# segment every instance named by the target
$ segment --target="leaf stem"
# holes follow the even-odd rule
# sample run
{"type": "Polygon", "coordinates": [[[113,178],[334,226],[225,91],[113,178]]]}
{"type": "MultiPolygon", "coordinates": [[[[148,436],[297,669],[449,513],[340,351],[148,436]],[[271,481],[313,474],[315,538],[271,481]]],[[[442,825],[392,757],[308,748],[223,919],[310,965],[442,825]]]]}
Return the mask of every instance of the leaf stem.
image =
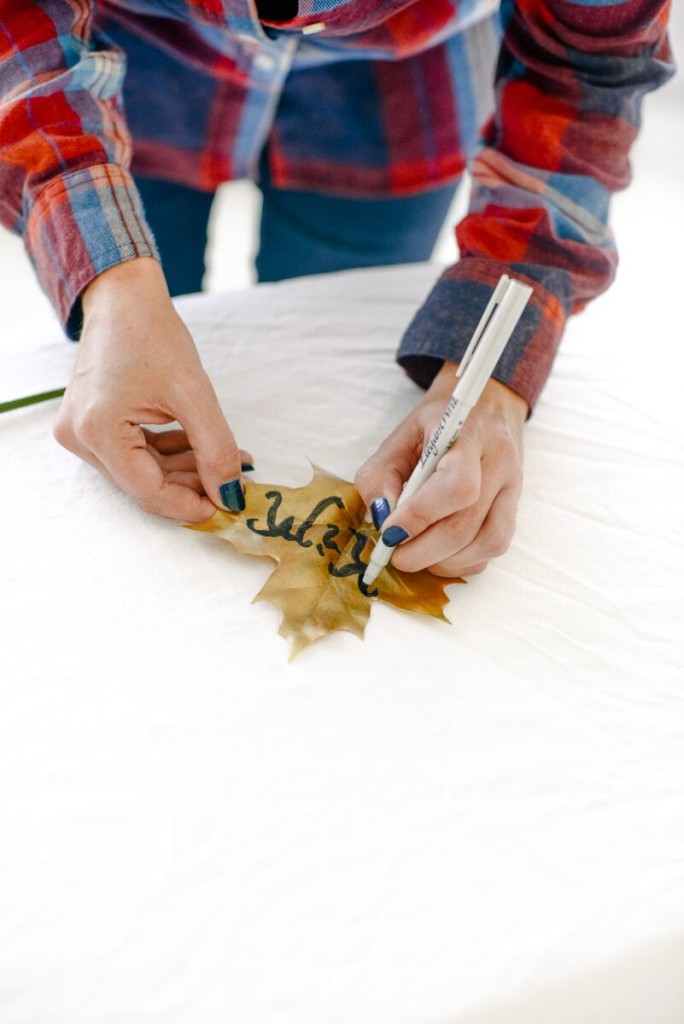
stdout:
{"type": "Polygon", "coordinates": [[[58,398],[64,395],[66,388],[62,388],[54,390],[40,393],[13,400],[8,402],[0,403],[0,414],[6,412],[12,411],[16,409],[58,398]]]}

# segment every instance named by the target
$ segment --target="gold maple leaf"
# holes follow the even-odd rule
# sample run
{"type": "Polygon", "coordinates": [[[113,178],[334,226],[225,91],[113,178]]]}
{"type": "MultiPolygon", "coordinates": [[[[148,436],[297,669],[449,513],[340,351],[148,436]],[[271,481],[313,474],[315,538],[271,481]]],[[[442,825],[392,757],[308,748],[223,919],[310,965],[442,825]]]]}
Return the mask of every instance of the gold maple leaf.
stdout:
{"type": "Polygon", "coordinates": [[[362,638],[374,598],[405,610],[447,620],[442,609],[449,602],[443,587],[462,580],[436,577],[426,571],[405,574],[389,565],[369,589],[361,581],[379,532],[364,522],[365,506],[354,485],[315,467],[310,484],[296,488],[246,482],[246,508],[241,514],[219,510],[207,521],[186,528],[216,534],[242,553],[271,558],[279,564],[253,601],[269,601],[283,612],[279,632],[290,644],[290,658],[321,637],[334,630],[347,630],[362,638]]]}

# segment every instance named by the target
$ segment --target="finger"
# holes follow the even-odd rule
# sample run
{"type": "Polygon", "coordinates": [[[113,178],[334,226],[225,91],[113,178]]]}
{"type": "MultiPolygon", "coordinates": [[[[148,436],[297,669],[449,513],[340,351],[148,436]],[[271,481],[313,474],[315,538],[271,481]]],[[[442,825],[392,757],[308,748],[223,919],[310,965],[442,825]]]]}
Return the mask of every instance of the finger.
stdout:
{"type": "MultiPolygon", "coordinates": [[[[167,476],[171,473],[189,473],[197,475],[197,464],[194,452],[190,451],[167,456],[161,455],[153,445],[147,444],[147,450],[161,468],[163,473],[167,476]]],[[[252,471],[254,467],[250,463],[242,462],[241,467],[242,472],[247,472],[252,471]]]]}
{"type": "Polygon", "coordinates": [[[164,480],[166,484],[177,484],[188,488],[194,491],[201,496],[205,496],[204,487],[200,478],[196,472],[172,472],[168,473],[164,472],[164,480]]]}
{"type": "Polygon", "coordinates": [[[80,456],[103,475],[112,486],[129,494],[146,512],[184,521],[201,522],[211,517],[216,511],[215,505],[208,499],[199,503],[193,500],[185,491],[193,492],[200,497],[205,497],[204,487],[196,472],[162,472],[159,497],[145,493],[134,493],[117,479],[93,453],[84,451],[80,456]]]}
{"type": "MultiPolygon", "coordinates": [[[[186,431],[182,429],[159,431],[153,431],[143,426],[143,431],[149,445],[162,455],[182,455],[193,451],[186,431]]],[[[248,471],[253,468],[253,457],[250,451],[240,449],[241,471],[248,471]]]]}
{"type": "Polygon", "coordinates": [[[68,411],[67,400],[64,399],[56,419],[53,424],[53,435],[60,445],[90,465],[103,475],[113,486],[117,487],[116,483],[106,467],[87,444],[82,443],[74,427],[68,411]]]}
{"type": "Polygon", "coordinates": [[[354,483],[366,506],[370,507],[375,499],[385,499],[389,507],[394,506],[422,451],[422,432],[416,422],[412,420],[400,424],[378,449],[360,468],[355,477],[354,483]]]}
{"type": "Polygon", "coordinates": [[[244,489],[241,477],[241,452],[227,423],[208,378],[204,374],[198,383],[194,381],[184,388],[180,396],[179,418],[183,424],[197,461],[197,469],[207,495],[216,505],[237,512],[245,508],[244,489]]]}
{"type": "Polygon", "coordinates": [[[147,511],[190,522],[200,522],[212,517],[216,507],[206,497],[202,497],[202,488],[196,473],[194,482],[190,477],[165,480],[160,466],[148,452],[145,443],[145,434],[138,427],[140,448],[134,449],[131,468],[125,465],[125,454],[120,460],[119,468],[108,465],[106,459],[100,459],[93,449],[79,439],[68,419],[55,424],[55,437],[62,445],[98,471],[112,486],[129,494],[147,511]],[[140,469],[136,461],[142,451],[149,463],[140,469]]]}
{"type": "Polygon", "coordinates": [[[58,435],[57,429],[55,429],[55,437],[62,446],[83,461],[99,472],[115,489],[119,489],[114,480],[105,467],[95,455],[90,451],[82,446],[77,440],[73,434],[68,440],[65,433],[60,430],[58,435]]]}
{"type": "Polygon", "coordinates": [[[54,428],[55,437],[62,445],[98,470],[112,485],[130,495],[147,512],[189,522],[203,522],[215,513],[215,505],[193,481],[176,482],[165,479],[161,464],[161,455],[151,455],[146,442],[150,432],[130,422],[103,430],[100,421],[86,415],[77,420],[69,415],[59,415],[54,428]]]}
{"type": "Polygon", "coordinates": [[[204,487],[197,474],[170,474],[167,478],[143,448],[132,452],[124,465],[122,460],[116,468],[112,467],[112,475],[119,486],[135,499],[145,512],[187,522],[202,522],[212,517],[217,507],[204,493],[204,487]]]}
{"type": "Polygon", "coordinates": [[[155,457],[165,474],[173,472],[197,472],[196,459],[193,452],[182,452],[175,455],[171,455],[165,456],[159,455],[153,447],[148,445],[148,451],[155,457]]]}
{"type": "Polygon", "coordinates": [[[120,427],[118,432],[107,432],[105,442],[101,440],[103,434],[99,431],[99,441],[89,444],[89,449],[99,460],[116,485],[136,500],[143,510],[149,513],[183,521],[199,522],[210,518],[215,511],[215,505],[209,498],[200,494],[193,488],[166,478],[160,465],[147,449],[146,438],[142,428],[131,422],[120,427]]]}
{"type": "MultiPolygon", "coordinates": [[[[163,455],[152,445],[148,443],[145,448],[161,469],[166,482],[180,483],[184,484],[201,495],[205,492],[198,475],[195,456],[192,451],[184,451],[174,455],[163,455]]],[[[142,432],[147,433],[144,428],[142,432]]]]}
{"type": "MultiPolygon", "coordinates": [[[[404,532],[402,527],[386,527],[382,532],[382,538],[396,548],[391,559],[395,567],[401,571],[414,572],[435,565],[469,547],[479,531],[487,514],[487,502],[485,498],[475,505],[446,517],[428,527],[414,538],[400,536],[404,532]]],[[[471,564],[465,561],[462,565],[471,564]]]]}
{"type": "MultiPolygon", "coordinates": [[[[199,494],[204,495],[205,491],[198,475],[195,457],[193,451],[184,451],[174,455],[163,455],[152,445],[148,443],[145,448],[160,468],[166,483],[178,483],[189,487],[199,494]]],[[[143,433],[147,433],[143,427],[143,433]]]]}
{"type": "MultiPolygon", "coordinates": [[[[452,578],[468,578],[482,573],[488,567],[488,562],[483,562],[476,565],[467,567],[459,571],[457,577],[449,577],[452,578]]],[[[432,569],[428,569],[432,574],[438,576],[442,576],[445,575],[432,569]]]]}
{"type": "Polygon", "coordinates": [[[499,492],[472,541],[449,557],[443,558],[429,566],[430,572],[438,576],[472,575],[482,571],[491,559],[502,556],[508,549],[514,531],[519,494],[515,487],[506,487],[499,492]]]}
{"type": "MultiPolygon", "coordinates": [[[[493,500],[498,485],[488,494],[481,494],[483,486],[481,451],[479,442],[464,439],[463,444],[453,448],[441,459],[434,473],[425,481],[414,495],[401,503],[385,521],[382,532],[392,529],[392,538],[401,536],[403,540],[418,538],[433,525],[457,513],[474,506],[483,498],[493,500]]],[[[476,513],[477,527],[486,512],[486,508],[476,513]]],[[[471,521],[466,516],[464,523],[471,521]]]]}
{"type": "Polygon", "coordinates": [[[159,431],[155,431],[142,427],[147,443],[152,446],[162,455],[171,455],[191,451],[191,446],[184,429],[176,429],[159,431]]]}

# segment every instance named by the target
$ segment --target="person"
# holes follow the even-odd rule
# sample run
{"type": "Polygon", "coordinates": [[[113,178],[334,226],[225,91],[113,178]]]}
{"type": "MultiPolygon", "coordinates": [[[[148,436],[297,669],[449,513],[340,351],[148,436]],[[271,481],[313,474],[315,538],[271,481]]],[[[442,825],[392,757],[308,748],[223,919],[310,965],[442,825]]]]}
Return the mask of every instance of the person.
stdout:
{"type": "Polygon", "coordinates": [[[420,0],[148,0],[0,0],[0,215],[5,226],[22,234],[38,276],[80,352],[54,427],[57,439],[151,512],[192,522],[208,518],[217,506],[244,507],[243,466],[252,456],[238,448],[188,331],[171,303],[170,295],[200,289],[210,201],[221,182],[246,176],[258,181],[264,197],[257,268],[259,280],[428,258],[467,161],[474,181],[468,213],[456,229],[460,259],[444,271],[400,342],[398,360],[426,394],[358,471],[356,487],[381,520],[395,500],[452,393],[454,369],[502,271],[533,286],[533,298],[462,436],[421,491],[384,520],[396,541],[395,567],[452,576],[478,573],[510,543],[521,486],[523,426],[548,375],[566,320],[609,285],[617,256],[607,221],[610,194],[629,183],[628,151],[637,133],[642,97],[673,73],[667,37],[668,4],[660,0],[502,0],[420,0]],[[146,426],[176,422],[182,428],[150,433],[146,426]]]}

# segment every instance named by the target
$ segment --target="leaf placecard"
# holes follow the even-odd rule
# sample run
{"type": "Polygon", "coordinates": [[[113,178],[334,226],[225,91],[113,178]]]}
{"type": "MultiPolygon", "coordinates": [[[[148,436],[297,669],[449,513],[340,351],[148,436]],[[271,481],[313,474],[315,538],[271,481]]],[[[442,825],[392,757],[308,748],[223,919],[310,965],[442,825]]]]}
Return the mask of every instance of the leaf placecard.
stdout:
{"type": "Polygon", "coordinates": [[[462,580],[436,577],[427,572],[401,573],[389,565],[369,589],[361,581],[378,534],[374,527],[364,522],[365,507],[354,485],[315,467],[311,483],[299,488],[246,482],[246,510],[238,514],[218,510],[210,520],[187,528],[216,534],[242,553],[271,558],[279,564],[253,601],[267,600],[283,612],[279,633],[289,641],[291,658],[312,642],[339,628],[363,637],[373,599],[381,600],[407,611],[431,616],[447,621],[443,611],[448,600],[443,587],[462,580]]]}

